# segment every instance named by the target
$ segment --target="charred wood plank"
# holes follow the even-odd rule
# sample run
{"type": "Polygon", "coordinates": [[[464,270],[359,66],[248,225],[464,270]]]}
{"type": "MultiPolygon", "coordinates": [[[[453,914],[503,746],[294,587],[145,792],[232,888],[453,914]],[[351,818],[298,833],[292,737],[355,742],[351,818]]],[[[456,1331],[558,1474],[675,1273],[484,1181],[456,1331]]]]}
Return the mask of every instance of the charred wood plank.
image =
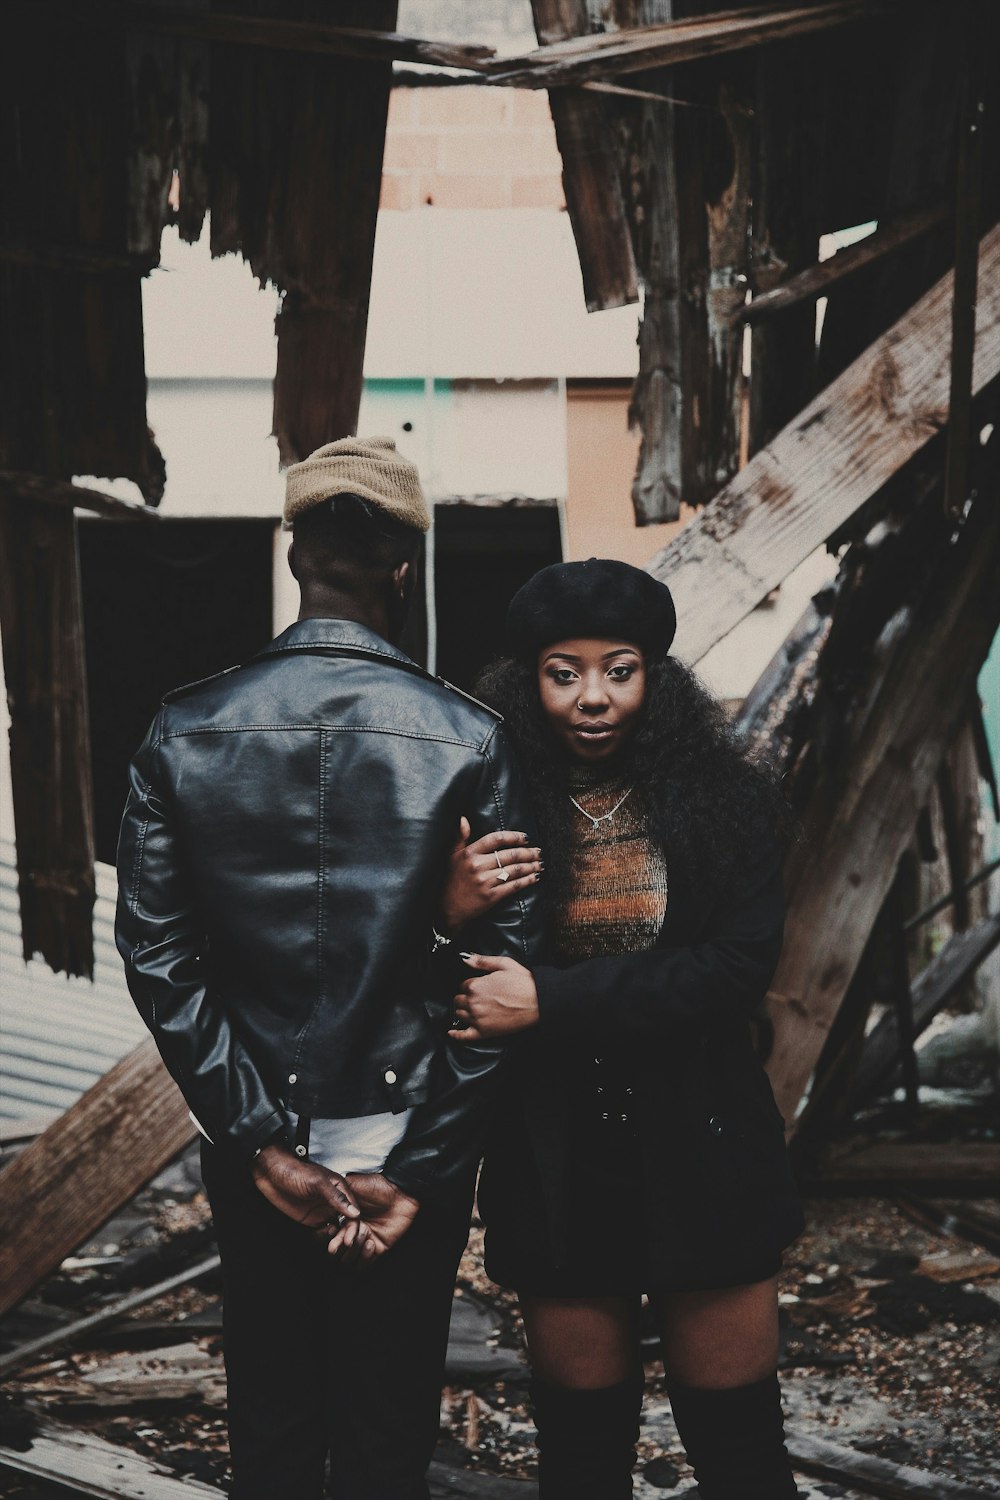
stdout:
{"type": "Polygon", "coordinates": [[[74,484],[45,475],[6,470],[0,472],[0,498],[8,500],[15,506],[30,504],[43,504],[70,511],[77,509],[117,519],[158,519],[161,513],[157,508],[121,498],[106,492],[74,484]]]}
{"type": "Polygon", "coordinates": [[[0,1217],[9,1228],[0,1251],[0,1315],[20,1300],[190,1143],[196,1133],[182,1097],[166,1071],[150,1038],[119,1062],[0,1174],[0,1217]]]}
{"type": "Polygon", "coordinates": [[[33,266],[48,270],[65,270],[100,275],[134,274],[144,275],[157,264],[158,255],[154,258],[148,255],[68,245],[0,242],[0,261],[16,265],[33,266]]]}
{"type": "MultiPolygon", "coordinates": [[[[913,1018],[914,1034],[919,1036],[967,979],[1000,943],[1000,913],[985,919],[966,931],[954,934],[912,985],[913,1018]]],[[[853,1092],[859,1100],[878,1090],[892,1086],[899,1058],[899,1038],[897,1017],[891,1010],[883,1016],[867,1037],[853,1082],[853,1092]]]]}
{"type": "MultiPolygon", "coordinates": [[[[811,1076],[947,746],[961,720],[970,687],[988,651],[1000,617],[995,578],[1000,562],[1000,516],[988,501],[969,514],[974,524],[946,546],[942,537],[934,567],[906,606],[888,621],[868,659],[868,670],[856,676],[849,691],[841,692],[836,663],[857,648],[857,636],[836,616],[825,650],[828,659],[827,690],[818,730],[822,755],[798,762],[793,793],[805,833],[804,842],[793,849],[785,870],[790,896],[785,946],[768,1001],[775,1036],[768,1069],[782,1113],[790,1120],[811,1076]]],[[[861,599],[866,612],[873,607],[870,588],[861,599]]],[[[886,577],[884,568],[869,575],[869,582],[886,577]]],[[[932,501],[919,513],[926,524],[932,501]]]]}
{"type": "MultiPolygon", "coordinates": [[[[240,47],[249,47],[387,63],[400,61],[480,72],[496,56],[495,49],[485,45],[435,41],[398,34],[375,5],[364,8],[357,14],[376,24],[369,26],[342,25],[277,15],[240,14],[144,0],[116,0],[88,5],[88,16],[96,23],[115,24],[138,32],[188,38],[240,47]]],[[[74,8],[72,0],[15,0],[14,8],[71,14],[74,8]]],[[[351,7],[339,6],[342,13],[351,7]]]]}
{"type": "MultiPolygon", "coordinates": [[[[956,892],[951,890],[908,919],[905,925],[905,931],[911,932],[935,915],[952,904],[955,900],[956,892]]],[[[964,882],[963,890],[968,892],[990,877],[1000,866],[1000,857],[986,864],[964,882]]]]}
{"type": "Polygon", "coordinates": [[[87,693],[75,517],[71,508],[21,503],[15,490],[0,488],[0,623],[10,715],[10,758],[23,954],[26,962],[38,952],[55,971],[93,976],[92,912],[95,900],[94,841],[87,693]]]}
{"type": "Polygon", "coordinates": [[[830,0],[824,4],[779,6],[757,5],[648,24],[633,24],[618,31],[563,41],[519,57],[505,58],[491,66],[493,81],[520,87],[560,87],[701,60],[870,18],[882,6],[859,0],[830,0]]]}
{"type": "MultiPolygon", "coordinates": [[[[634,303],[638,297],[637,275],[608,114],[602,101],[584,92],[574,90],[552,92],[550,106],[563,168],[564,191],[581,267],[587,309],[593,311],[634,303]]],[[[585,0],[531,0],[538,42],[547,45],[589,31],[589,17],[585,0]]]]}
{"type": "MultiPolygon", "coordinates": [[[[285,291],[277,321],[278,347],[274,397],[274,430],[283,464],[302,458],[320,445],[355,431],[359,405],[382,156],[391,79],[391,62],[246,48],[235,49],[216,44],[213,54],[210,154],[212,254],[242,253],[261,282],[269,279],[285,291]],[[251,135],[244,126],[247,118],[259,122],[251,135]]],[[[338,8],[345,21],[368,20],[375,30],[395,24],[397,0],[353,1],[338,8]]]]}
{"type": "Polygon", "coordinates": [[[1000,1224],[987,1218],[972,1208],[950,1202],[943,1202],[903,1194],[896,1197],[896,1201],[902,1211],[916,1223],[950,1237],[958,1237],[996,1254],[1000,1254],[1000,1224]]]}
{"type": "MultiPolygon", "coordinates": [[[[683,627],[677,645],[685,660],[695,663],[940,430],[946,418],[949,375],[948,340],[953,277],[949,274],[779,433],[670,544],[645,566],[671,585],[683,627]]],[[[982,242],[974,383],[977,392],[1000,372],[1000,229],[992,229],[982,242]]]]}
{"type": "Polygon", "coordinates": [[[966,501],[972,393],[972,370],[976,323],[977,273],[983,163],[983,130],[985,111],[986,36],[979,18],[983,7],[965,0],[960,13],[965,53],[961,70],[955,222],[954,275],[948,441],[945,476],[945,508],[952,514],[959,514],[966,501]]]}
{"type": "Polygon", "coordinates": [[[813,1477],[842,1482],[854,1491],[888,1500],[977,1500],[1000,1500],[1000,1491],[971,1486],[954,1479],[864,1453],[794,1427],[787,1434],[787,1447],[794,1469],[813,1477]]]}
{"type": "Polygon", "coordinates": [[[94,1333],[108,1328],[133,1311],[182,1287],[191,1285],[219,1268],[220,1260],[216,1252],[185,1270],[101,1308],[91,1314],[64,1324],[0,1356],[0,1380],[5,1379],[14,1371],[57,1349],[74,1344],[94,1333]]]}
{"type": "Polygon", "coordinates": [[[807,301],[814,301],[835,285],[841,284],[857,272],[881,260],[944,222],[949,212],[944,206],[933,206],[904,216],[878,229],[864,240],[840,250],[828,259],[809,266],[774,287],[755,296],[739,313],[744,322],[755,324],[807,301]]]}
{"type": "Polygon", "coordinates": [[[880,1142],[862,1148],[831,1153],[822,1164],[819,1178],[808,1182],[809,1191],[816,1188],[843,1193],[884,1193],[912,1185],[929,1194],[964,1196],[987,1196],[996,1194],[1000,1183],[1000,1146],[994,1143],[880,1142]]]}

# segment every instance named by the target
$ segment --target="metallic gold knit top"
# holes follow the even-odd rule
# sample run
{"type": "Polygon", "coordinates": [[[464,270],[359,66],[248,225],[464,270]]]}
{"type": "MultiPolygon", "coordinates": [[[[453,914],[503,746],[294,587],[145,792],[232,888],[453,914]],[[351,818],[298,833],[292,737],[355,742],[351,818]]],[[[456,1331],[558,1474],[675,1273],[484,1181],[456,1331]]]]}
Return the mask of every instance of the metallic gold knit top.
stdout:
{"type": "MultiPolygon", "coordinates": [[[[610,819],[596,825],[574,808],[577,834],[569,896],[556,914],[555,937],[561,956],[571,962],[599,956],[651,949],[660,933],[667,907],[668,891],[667,866],[663,848],[650,837],[638,794],[634,789],[610,819]]],[[[568,788],[573,797],[595,818],[608,813],[629,788],[628,778],[602,776],[596,767],[575,769],[568,788]]]]}

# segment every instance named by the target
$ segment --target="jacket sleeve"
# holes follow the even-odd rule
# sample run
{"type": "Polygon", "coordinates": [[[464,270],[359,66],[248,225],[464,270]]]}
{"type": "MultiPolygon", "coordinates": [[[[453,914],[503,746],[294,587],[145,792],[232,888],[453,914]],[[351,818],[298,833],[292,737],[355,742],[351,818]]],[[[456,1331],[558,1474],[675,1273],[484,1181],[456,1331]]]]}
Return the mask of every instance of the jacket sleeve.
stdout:
{"type": "MultiPolygon", "coordinates": [[[[463,1044],[446,1037],[434,1063],[428,1099],[414,1109],[406,1134],[387,1159],[383,1175],[416,1199],[441,1198],[470,1178],[480,1158],[489,1113],[496,1094],[504,1046],[498,1043],[463,1044]]],[[[505,735],[499,724],[484,748],[475,794],[475,805],[467,810],[474,839],[496,828],[519,828],[531,834],[533,824],[505,735]]],[[[462,935],[477,951],[512,956],[528,966],[540,950],[542,923],[538,893],[530,889],[499,905],[462,935]]]]}
{"type": "Polygon", "coordinates": [[[534,970],[542,1031],[570,1035],[582,1028],[655,1037],[679,1037],[749,1019],[773,977],[782,948],[784,909],[781,856],[771,840],[747,872],[738,892],[719,902],[702,940],[689,946],[674,946],[633,954],[589,959],[564,968],[538,967],[534,970]]]}
{"type": "Polygon", "coordinates": [[[130,766],[130,788],[123,817],[118,854],[119,894],[115,928],[116,944],[124,962],[129,990],[166,1066],[201,1125],[214,1143],[226,1145],[248,1158],[287,1127],[288,1120],[232,1026],[225,1010],[206,982],[205,946],[194,897],[180,857],[160,755],[163,713],[162,709],[130,766]]]}

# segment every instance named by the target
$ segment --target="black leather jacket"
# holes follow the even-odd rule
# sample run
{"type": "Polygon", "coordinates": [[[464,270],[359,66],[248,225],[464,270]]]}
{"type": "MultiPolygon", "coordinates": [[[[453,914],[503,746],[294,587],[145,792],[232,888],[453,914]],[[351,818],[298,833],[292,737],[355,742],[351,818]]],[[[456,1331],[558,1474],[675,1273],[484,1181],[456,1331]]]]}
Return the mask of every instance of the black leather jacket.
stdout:
{"type": "MultiPolygon", "coordinates": [[[[311,1117],[347,1117],[414,1108],[406,1134],[385,1165],[388,1177],[417,1197],[442,1191],[474,1164],[502,1049],[495,1044],[461,1045],[447,1039],[454,985],[435,986],[428,954],[448,857],[464,813],[475,837],[498,826],[531,829],[500,720],[494,713],[425,672],[370,630],[347,620],[310,619],[296,622],[248,664],[168,695],[132,764],[118,857],[120,894],[115,932],[132,996],[189,1105],[211,1138],[248,1156],[287,1125],[286,1108],[311,1117]]],[[[532,894],[497,906],[473,936],[476,948],[531,961],[541,933],[537,899],[532,894]]]]}

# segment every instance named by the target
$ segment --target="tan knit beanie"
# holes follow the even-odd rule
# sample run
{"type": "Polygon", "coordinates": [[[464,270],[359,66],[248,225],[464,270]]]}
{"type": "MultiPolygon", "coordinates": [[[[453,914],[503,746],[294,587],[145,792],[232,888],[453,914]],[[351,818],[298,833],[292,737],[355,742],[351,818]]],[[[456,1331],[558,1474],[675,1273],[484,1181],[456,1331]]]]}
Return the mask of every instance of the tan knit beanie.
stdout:
{"type": "Polygon", "coordinates": [[[361,438],[348,437],[323,445],[306,459],[288,468],[283,518],[285,529],[293,528],[296,518],[306,510],[339,494],[352,494],[362,497],[399,522],[425,532],[430,531],[431,519],[421,488],[418,470],[414,464],[397,452],[394,441],[386,437],[361,438]]]}

